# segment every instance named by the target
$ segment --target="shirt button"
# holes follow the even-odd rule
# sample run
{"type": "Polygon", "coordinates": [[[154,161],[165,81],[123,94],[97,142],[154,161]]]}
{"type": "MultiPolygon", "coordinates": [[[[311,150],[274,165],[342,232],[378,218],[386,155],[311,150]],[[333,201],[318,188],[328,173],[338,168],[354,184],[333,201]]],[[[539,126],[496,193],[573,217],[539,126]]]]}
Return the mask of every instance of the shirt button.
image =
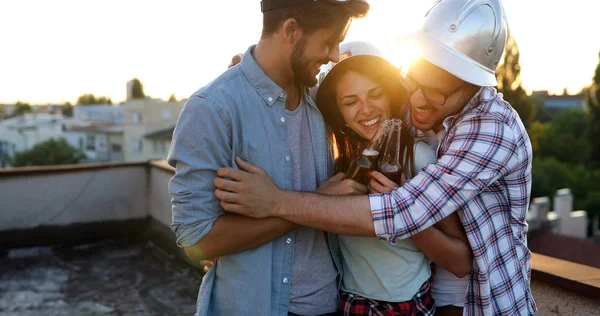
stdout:
{"type": "Polygon", "coordinates": [[[283,283],[287,284],[288,282],[288,278],[284,278],[283,281],[283,283]]]}
{"type": "Polygon", "coordinates": [[[273,98],[272,97],[268,97],[268,101],[271,102],[272,102],[273,98]]]}
{"type": "Polygon", "coordinates": [[[283,124],[285,122],[285,118],[283,117],[281,117],[280,120],[283,124]]]}
{"type": "Polygon", "coordinates": [[[290,161],[290,157],[288,156],[286,156],[285,159],[288,163],[290,161]]]}
{"type": "Polygon", "coordinates": [[[292,240],[291,238],[287,238],[286,241],[287,244],[289,244],[293,241],[292,240]]]}

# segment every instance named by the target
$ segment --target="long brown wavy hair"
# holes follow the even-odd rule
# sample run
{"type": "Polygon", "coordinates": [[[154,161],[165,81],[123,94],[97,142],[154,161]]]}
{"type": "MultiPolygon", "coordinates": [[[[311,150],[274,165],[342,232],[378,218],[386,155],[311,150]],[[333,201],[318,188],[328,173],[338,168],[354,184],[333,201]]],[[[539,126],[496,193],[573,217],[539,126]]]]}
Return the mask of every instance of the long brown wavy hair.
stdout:
{"type": "MultiPolygon", "coordinates": [[[[392,108],[392,118],[405,119],[408,101],[408,94],[402,82],[403,80],[398,69],[384,59],[376,56],[368,55],[358,55],[347,58],[332,68],[319,87],[316,98],[316,103],[330,129],[330,138],[336,154],[335,172],[345,172],[354,158],[361,154],[369,141],[361,137],[346,124],[339,110],[336,99],[337,91],[337,84],[343,75],[352,71],[367,77],[380,85],[391,100],[392,108]]],[[[401,134],[400,154],[403,171],[407,176],[407,171],[414,175],[414,138],[403,123],[401,134]]]]}

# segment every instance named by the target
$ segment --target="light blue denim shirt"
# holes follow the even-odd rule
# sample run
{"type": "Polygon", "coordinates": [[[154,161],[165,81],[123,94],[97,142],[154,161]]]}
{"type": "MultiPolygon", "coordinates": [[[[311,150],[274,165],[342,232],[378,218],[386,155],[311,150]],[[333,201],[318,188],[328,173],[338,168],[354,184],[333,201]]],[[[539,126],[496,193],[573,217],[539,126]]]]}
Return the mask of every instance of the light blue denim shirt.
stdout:
{"type": "MultiPolygon", "coordinates": [[[[168,157],[168,163],[177,169],[169,184],[169,189],[172,199],[172,223],[171,228],[176,235],[178,245],[183,247],[192,246],[205,236],[211,229],[213,224],[224,212],[214,194],[213,178],[220,167],[237,167],[234,157],[238,156],[265,170],[279,188],[292,190],[292,166],[286,141],[285,108],[286,92],[268,78],[252,56],[253,46],[246,51],[240,64],[229,69],[213,81],[193,94],[183,108],[174,131],[172,144],[168,157]]],[[[290,298],[290,288],[293,262],[294,236],[293,231],[257,248],[239,253],[221,257],[203,278],[197,302],[197,315],[287,315],[290,298]]],[[[309,101],[308,118],[319,186],[333,174],[333,164],[324,121],[321,114],[305,89],[304,95],[309,101]]],[[[334,261],[341,275],[337,236],[329,234],[328,239],[334,261]]]]}

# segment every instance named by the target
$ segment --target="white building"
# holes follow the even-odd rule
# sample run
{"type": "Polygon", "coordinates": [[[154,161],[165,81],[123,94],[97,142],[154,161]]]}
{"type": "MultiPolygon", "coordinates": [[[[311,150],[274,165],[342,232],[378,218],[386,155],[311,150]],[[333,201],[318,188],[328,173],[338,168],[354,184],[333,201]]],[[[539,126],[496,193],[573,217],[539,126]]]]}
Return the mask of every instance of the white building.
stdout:
{"type": "Polygon", "coordinates": [[[73,118],[79,120],[86,121],[94,123],[110,123],[114,124],[118,123],[122,123],[124,118],[124,111],[122,106],[108,105],[79,105],[73,107],[73,118]]]}
{"type": "Polygon", "coordinates": [[[81,150],[85,154],[87,158],[84,162],[120,162],[124,160],[123,149],[123,136],[124,126],[121,124],[114,124],[98,123],[87,126],[75,126],[70,128],[64,132],[65,138],[70,145],[81,150]]]}
{"type": "MultiPolygon", "coordinates": [[[[32,113],[0,121],[0,140],[1,152],[4,157],[1,161],[6,161],[6,156],[11,157],[16,152],[28,150],[40,143],[52,139],[58,139],[64,136],[64,131],[75,126],[86,126],[90,123],[70,118],[66,118],[62,114],[32,113]]],[[[0,160],[0,167],[2,163],[0,160]]]]}

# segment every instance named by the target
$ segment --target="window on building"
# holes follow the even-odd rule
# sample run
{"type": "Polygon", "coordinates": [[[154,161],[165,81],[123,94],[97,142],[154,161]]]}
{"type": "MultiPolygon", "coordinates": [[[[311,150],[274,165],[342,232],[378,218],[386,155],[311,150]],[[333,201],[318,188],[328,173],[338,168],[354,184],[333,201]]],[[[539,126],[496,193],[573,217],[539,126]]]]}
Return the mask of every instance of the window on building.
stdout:
{"type": "Polygon", "coordinates": [[[168,151],[168,147],[169,145],[167,141],[160,140],[156,140],[152,142],[153,144],[153,152],[156,154],[166,154],[168,151]]]}
{"type": "Polygon", "coordinates": [[[162,109],[161,116],[163,121],[164,120],[171,120],[172,117],[171,112],[169,109],[162,109]]]}
{"type": "Polygon", "coordinates": [[[114,143],[112,144],[111,145],[111,151],[114,153],[118,153],[122,152],[122,146],[123,145],[114,143]]]}
{"type": "Polygon", "coordinates": [[[132,115],[132,123],[135,124],[141,124],[142,122],[142,113],[138,112],[133,112],[132,115]]]}
{"type": "Polygon", "coordinates": [[[79,149],[82,150],[83,150],[84,146],[84,138],[82,137],[81,136],[78,140],[79,145],[79,149]]]}
{"type": "Polygon", "coordinates": [[[142,139],[135,137],[133,140],[133,151],[136,153],[141,153],[143,149],[142,144],[142,139]]]}
{"type": "Polygon", "coordinates": [[[96,149],[95,142],[96,140],[95,135],[91,134],[87,134],[86,137],[86,150],[94,151],[96,149]]]}

